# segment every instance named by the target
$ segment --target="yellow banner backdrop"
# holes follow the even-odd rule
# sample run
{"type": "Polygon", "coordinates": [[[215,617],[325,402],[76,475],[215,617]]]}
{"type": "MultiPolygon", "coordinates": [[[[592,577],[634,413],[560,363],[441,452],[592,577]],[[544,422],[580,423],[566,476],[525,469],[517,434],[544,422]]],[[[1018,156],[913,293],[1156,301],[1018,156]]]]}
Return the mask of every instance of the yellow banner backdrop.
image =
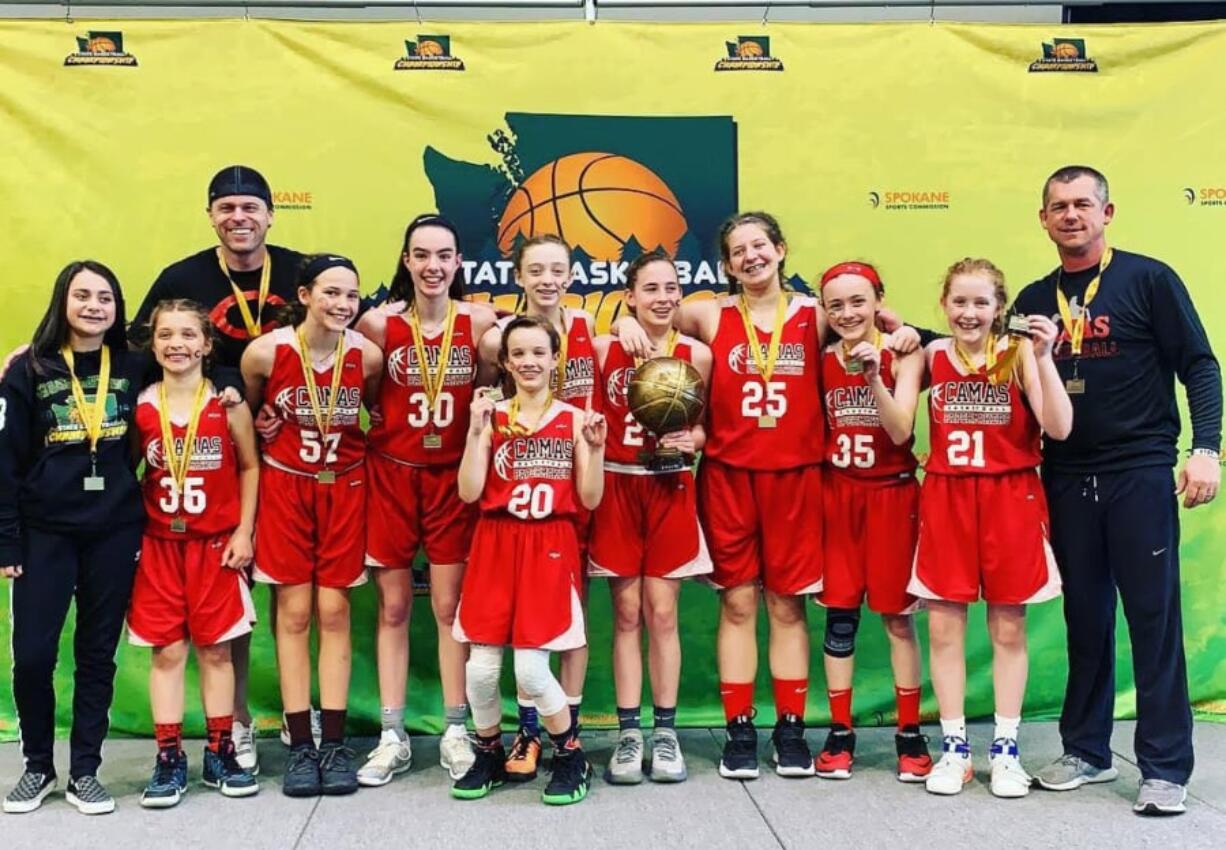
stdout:
{"type": "MultiPolygon", "coordinates": [[[[1226,89],[1226,24],[1072,28],[949,24],[801,25],[455,24],[131,21],[0,21],[0,104],[4,141],[0,151],[2,349],[30,338],[58,269],[71,258],[97,257],[118,271],[132,310],[162,266],[215,241],[204,213],[206,183],[219,166],[239,162],[259,168],[274,186],[277,209],[271,241],[302,250],[336,250],[356,258],[371,298],[391,276],[407,220],[437,208],[459,223],[471,289],[512,307],[517,296],[506,255],[519,238],[551,229],[577,245],[573,295],[606,323],[619,305],[617,290],[626,259],[660,245],[679,255],[686,289],[696,295],[720,287],[715,229],[734,209],[767,208],[781,219],[791,248],[786,265],[797,286],[838,259],[866,258],[882,269],[892,305],[915,324],[936,326],[939,279],[952,260],[985,255],[1005,269],[1013,292],[1054,265],[1056,256],[1036,220],[1042,179],[1063,163],[1089,163],[1108,173],[1119,209],[1110,231],[1113,243],[1170,262],[1186,280],[1215,342],[1226,342],[1221,238],[1226,231],[1226,113],[1217,105],[1226,89]]],[[[1222,585],[1222,508],[1185,515],[1185,617],[1193,694],[1202,713],[1226,713],[1226,585],[1222,585]]],[[[686,722],[718,719],[713,658],[714,600],[700,588],[686,588],[686,722]]],[[[1027,710],[1046,717],[1058,712],[1063,686],[1063,627],[1058,605],[1048,605],[1031,618],[1034,665],[1027,710]]],[[[420,729],[438,725],[427,606],[419,612],[410,713],[420,729]]],[[[376,715],[369,599],[361,595],[355,618],[355,701],[364,717],[376,715]]],[[[612,707],[606,603],[598,587],[593,622],[592,720],[612,707]]],[[[115,726],[144,731],[143,655],[125,647],[115,726]]],[[[891,693],[884,641],[869,635],[862,660],[861,707],[888,713],[891,693]]],[[[991,711],[988,648],[981,638],[972,644],[970,713],[991,711]]],[[[260,645],[256,695],[269,713],[276,709],[271,651],[260,645]]],[[[1132,710],[1130,664],[1120,669],[1121,714],[1132,710]]],[[[0,732],[13,730],[11,705],[0,705],[0,732]]],[[[811,718],[825,710],[815,696],[811,718]]]]}

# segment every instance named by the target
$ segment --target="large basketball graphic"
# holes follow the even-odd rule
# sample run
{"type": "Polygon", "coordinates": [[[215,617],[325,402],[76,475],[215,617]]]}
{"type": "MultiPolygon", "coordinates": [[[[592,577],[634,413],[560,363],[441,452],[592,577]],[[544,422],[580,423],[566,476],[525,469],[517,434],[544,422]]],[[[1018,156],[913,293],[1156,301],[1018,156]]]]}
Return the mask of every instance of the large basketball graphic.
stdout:
{"type": "Polygon", "coordinates": [[[660,247],[673,254],[688,227],[678,200],[666,183],[649,168],[627,157],[603,152],[584,152],[563,156],[536,170],[515,189],[503,211],[498,228],[498,248],[505,254],[511,253],[517,237],[527,238],[544,233],[556,234],[575,247],[581,247],[593,260],[620,261],[623,247],[632,237],[644,251],[660,247]]]}

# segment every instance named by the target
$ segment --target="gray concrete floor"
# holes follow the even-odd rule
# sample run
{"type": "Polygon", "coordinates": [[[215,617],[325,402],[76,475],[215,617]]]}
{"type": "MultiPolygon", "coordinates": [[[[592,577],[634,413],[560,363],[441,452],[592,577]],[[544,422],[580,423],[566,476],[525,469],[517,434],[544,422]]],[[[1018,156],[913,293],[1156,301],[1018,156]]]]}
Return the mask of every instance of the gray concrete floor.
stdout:
{"type": "MultiPolygon", "coordinates": [[[[137,802],[151,763],[151,742],[126,740],[109,742],[102,777],[120,803],[115,815],[84,819],[56,792],[34,815],[0,815],[0,846],[3,850],[90,848],[234,848],[320,848],[324,850],[365,847],[494,849],[639,847],[688,848],[915,848],[932,836],[941,847],[1078,848],[1223,848],[1226,838],[1226,725],[1196,725],[1197,766],[1185,816],[1161,819],[1139,818],[1129,810],[1139,777],[1131,756],[1132,723],[1119,723],[1113,743],[1121,776],[1118,781],[1063,794],[1035,791],[1025,799],[1009,801],[993,799],[986,786],[988,726],[971,729],[977,779],[960,797],[940,798],[894,780],[892,729],[860,729],[855,776],[851,781],[784,780],[765,770],[758,781],[741,783],[719,779],[716,769],[723,731],[686,730],[682,736],[691,778],[684,784],[611,787],[598,778],[587,801],[574,807],[550,808],[538,802],[543,781],[497,789],[484,801],[460,802],[448,797],[446,776],[437,765],[437,738],[414,738],[415,769],[382,789],[364,789],[353,797],[294,801],[280,794],[279,778],[286,752],[276,740],[262,739],[263,790],[255,799],[227,800],[195,783],[178,808],[156,812],[142,810],[137,802]]],[[[1023,762],[1033,770],[1060,754],[1055,724],[1034,724],[1022,727],[1023,762]]],[[[20,772],[20,755],[16,744],[0,745],[0,785],[6,792],[20,772]]],[[[600,772],[615,740],[611,731],[585,734],[587,751],[600,772]]],[[[189,745],[193,783],[199,777],[199,743],[189,745]]],[[[824,732],[809,732],[811,746],[819,748],[824,732]]],[[[369,740],[354,741],[362,754],[369,740]]],[[[761,734],[763,757],[768,753],[765,734],[761,734]]]]}

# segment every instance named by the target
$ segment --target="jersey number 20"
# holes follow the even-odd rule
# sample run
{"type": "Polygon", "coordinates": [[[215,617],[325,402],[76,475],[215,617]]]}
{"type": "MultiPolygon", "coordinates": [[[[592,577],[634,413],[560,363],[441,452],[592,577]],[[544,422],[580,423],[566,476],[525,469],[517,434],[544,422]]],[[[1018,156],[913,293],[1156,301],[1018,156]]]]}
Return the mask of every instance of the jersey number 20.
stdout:
{"type": "Polygon", "coordinates": [[[526,482],[517,485],[512,491],[507,507],[508,512],[519,519],[543,519],[551,515],[553,507],[554,493],[553,489],[550,485],[542,484],[532,485],[526,482]]]}

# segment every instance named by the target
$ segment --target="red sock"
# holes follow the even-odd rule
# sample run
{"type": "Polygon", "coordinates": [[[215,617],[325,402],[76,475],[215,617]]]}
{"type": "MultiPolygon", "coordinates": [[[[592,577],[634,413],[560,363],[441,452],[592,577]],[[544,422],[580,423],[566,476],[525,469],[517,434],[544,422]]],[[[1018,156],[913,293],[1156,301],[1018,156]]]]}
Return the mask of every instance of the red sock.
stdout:
{"type": "Polygon", "coordinates": [[[155,739],[159,750],[171,750],[176,753],[182,749],[182,722],[170,724],[154,724],[155,739]]]}
{"type": "Polygon", "coordinates": [[[850,729],[852,728],[852,716],[851,712],[852,698],[852,688],[841,690],[827,690],[832,724],[842,725],[850,729]]]}
{"type": "Polygon", "coordinates": [[[899,729],[909,726],[919,726],[919,711],[921,691],[920,687],[910,688],[902,688],[895,686],[897,712],[898,718],[897,722],[899,729]]]}
{"type": "Polygon", "coordinates": [[[206,718],[207,740],[207,748],[214,753],[218,753],[223,742],[231,738],[233,722],[233,715],[206,718]]]}
{"type": "Polygon", "coordinates": [[[786,715],[793,715],[803,719],[805,713],[808,684],[808,679],[797,679],[793,680],[772,678],[777,720],[786,715]]]}
{"type": "Polygon", "coordinates": [[[751,715],[753,709],[754,693],[754,682],[738,683],[720,682],[720,689],[721,698],[727,723],[738,717],[747,717],[751,715]]]}

